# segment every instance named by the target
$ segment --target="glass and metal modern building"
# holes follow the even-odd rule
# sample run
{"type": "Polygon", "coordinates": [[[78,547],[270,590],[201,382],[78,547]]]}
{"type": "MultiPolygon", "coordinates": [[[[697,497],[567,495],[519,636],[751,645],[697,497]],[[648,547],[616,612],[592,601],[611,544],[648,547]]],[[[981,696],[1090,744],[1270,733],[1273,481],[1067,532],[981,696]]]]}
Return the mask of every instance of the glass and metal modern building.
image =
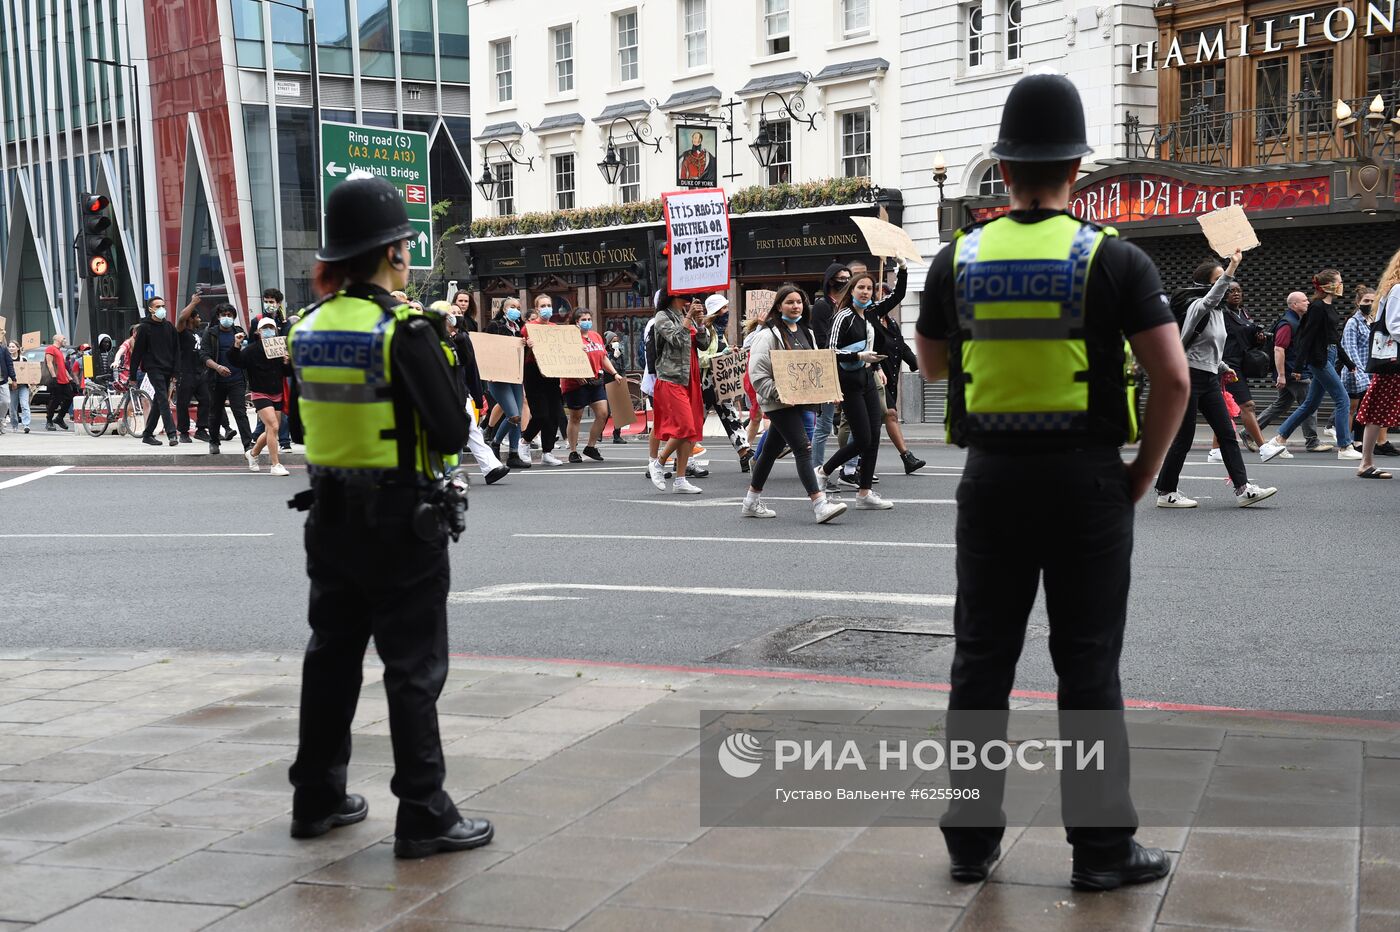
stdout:
{"type": "MultiPolygon", "coordinates": [[[[191,0],[178,4],[122,0],[31,0],[0,4],[0,118],[5,130],[0,155],[0,315],[9,319],[9,332],[63,332],[81,338],[93,328],[111,332],[134,320],[146,283],[177,306],[199,285],[207,294],[224,294],[245,314],[266,286],[280,287],[292,307],[314,300],[309,280],[320,232],[312,72],[318,70],[321,119],[430,133],[431,197],[450,203],[441,231],[470,220],[468,5],[462,0],[191,0]],[[114,206],[115,273],[93,283],[79,279],[74,249],[79,193],[106,194],[114,206]]],[[[445,250],[445,278],[466,277],[457,250],[445,250]]]]}

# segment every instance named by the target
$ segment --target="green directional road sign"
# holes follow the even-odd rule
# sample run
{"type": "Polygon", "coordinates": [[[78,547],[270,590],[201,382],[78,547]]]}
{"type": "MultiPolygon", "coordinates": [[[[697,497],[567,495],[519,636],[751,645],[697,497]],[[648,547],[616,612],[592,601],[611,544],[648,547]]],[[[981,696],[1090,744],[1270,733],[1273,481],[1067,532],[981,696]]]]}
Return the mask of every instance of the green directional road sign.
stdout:
{"type": "Polygon", "coordinates": [[[433,268],[432,205],[429,186],[428,133],[331,122],[321,122],[322,213],[324,218],[326,197],[353,171],[366,171],[383,177],[394,184],[404,198],[409,218],[419,233],[410,248],[410,266],[416,269],[433,268]]]}

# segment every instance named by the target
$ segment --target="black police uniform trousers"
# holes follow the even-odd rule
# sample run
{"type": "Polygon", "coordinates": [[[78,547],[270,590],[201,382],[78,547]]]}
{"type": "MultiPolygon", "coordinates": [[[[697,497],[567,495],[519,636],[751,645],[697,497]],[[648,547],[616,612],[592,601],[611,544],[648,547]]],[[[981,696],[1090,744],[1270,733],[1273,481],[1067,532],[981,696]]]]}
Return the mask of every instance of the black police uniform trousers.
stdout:
{"type": "MultiPolygon", "coordinates": [[[[1043,577],[1049,625],[1049,649],[1058,680],[1061,739],[1104,742],[1104,771],[1073,769],[1071,751],[1061,777],[1064,819],[1077,862],[1090,866],[1115,864],[1128,854],[1138,821],[1128,793],[1129,772],[1119,668],[1130,579],[1134,513],[1125,466],[1117,450],[1107,446],[1060,453],[1010,454],[971,449],[957,493],[955,647],[951,673],[949,739],[1000,740],[1006,737],[1009,699],[1031,609],[1043,577]],[[1111,710],[1113,715],[1065,716],[1073,710],[1111,710]]],[[[1002,840],[1006,819],[1002,805],[1007,771],[953,771],[951,785],[979,789],[980,799],[954,803],[941,820],[946,842],[955,860],[984,861],[1002,840]]]]}
{"type": "Polygon", "coordinates": [[[420,496],[413,490],[383,490],[369,498],[345,492],[343,485],[317,480],[316,499],[304,530],[310,588],[309,621],[312,633],[304,658],[298,755],[289,773],[294,788],[293,815],[299,819],[320,819],[339,809],[345,797],[347,768],[352,749],[351,726],[359,696],[364,655],[371,636],[382,661],[395,768],[390,787],[399,800],[395,833],[401,838],[434,838],[461,818],[443,786],[446,773],[435,706],[448,674],[446,603],[451,578],[445,532],[428,542],[416,536],[409,522],[420,496]]]}

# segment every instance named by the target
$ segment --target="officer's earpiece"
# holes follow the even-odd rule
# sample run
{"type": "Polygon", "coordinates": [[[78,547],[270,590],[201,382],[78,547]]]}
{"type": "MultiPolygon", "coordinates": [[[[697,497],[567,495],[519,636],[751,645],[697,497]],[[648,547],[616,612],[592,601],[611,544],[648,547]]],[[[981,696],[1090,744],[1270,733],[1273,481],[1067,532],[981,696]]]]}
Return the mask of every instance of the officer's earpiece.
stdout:
{"type": "Polygon", "coordinates": [[[389,261],[392,267],[396,269],[403,269],[405,265],[401,251],[396,248],[390,252],[389,261]]]}

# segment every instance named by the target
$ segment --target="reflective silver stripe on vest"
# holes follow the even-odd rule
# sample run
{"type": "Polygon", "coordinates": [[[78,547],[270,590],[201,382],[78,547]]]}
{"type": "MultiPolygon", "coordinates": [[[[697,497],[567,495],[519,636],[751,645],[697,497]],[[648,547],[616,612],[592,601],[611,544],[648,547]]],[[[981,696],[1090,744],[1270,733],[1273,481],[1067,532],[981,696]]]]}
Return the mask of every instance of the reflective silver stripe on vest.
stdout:
{"type": "Polygon", "coordinates": [[[347,404],[369,404],[382,402],[391,396],[388,386],[363,384],[346,384],[315,382],[304,382],[299,385],[301,398],[308,401],[347,404]]]}

